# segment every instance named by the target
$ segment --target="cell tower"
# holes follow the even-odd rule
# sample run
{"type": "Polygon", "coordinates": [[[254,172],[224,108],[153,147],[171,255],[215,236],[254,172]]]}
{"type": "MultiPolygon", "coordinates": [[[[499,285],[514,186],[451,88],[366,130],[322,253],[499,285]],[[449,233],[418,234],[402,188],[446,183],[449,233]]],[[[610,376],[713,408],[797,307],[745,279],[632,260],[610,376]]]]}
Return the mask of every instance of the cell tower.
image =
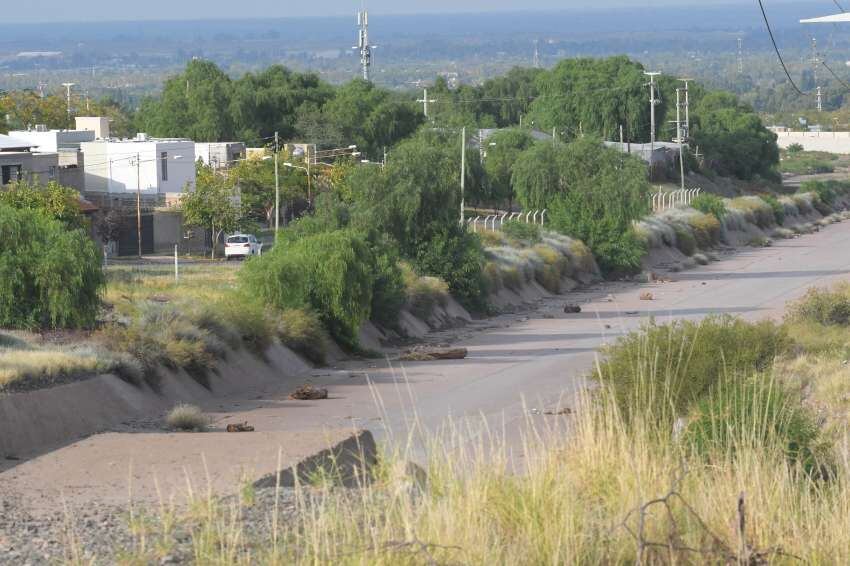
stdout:
{"type": "Polygon", "coordinates": [[[743,38],[739,37],[737,40],[738,46],[737,58],[737,62],[738,74],[742,75],[744,71],[743,43],[743,38]]]}
{"type": "Polygon", "coordinates": [[[820,64],[820,60],[819,55],[817,48],[817,39],[813,36],[811,42],[812,56],[810,62],[812,63],[813,77],[816,86],[818,82],[818,68],[820,64]]]}
{"type": "Polygon", "coordinates": [[[71,91],[72,87],[77,85],[75,83],[67,82],[61,85],[66,88],[67,114],[70,118],[72,111],[72,95],[71,91]]]}
{"type": "Polygon", "coordinates": [[[539,40],[535,40],[534,43],[533,68],[538,69],[542,66],[541,65],[539,47],[539,40]]]}
{"type": "Polygon", "coordinates": [[[368,31],[368,11],[364,10],[357,13],[357,24],[359,29],[358,38],[358,45],[353,48],[359,50],[363,77],[365,81],[370,81],[370,72],[372,61],[372,50],[375,46],[370,45],[368,31]]]}

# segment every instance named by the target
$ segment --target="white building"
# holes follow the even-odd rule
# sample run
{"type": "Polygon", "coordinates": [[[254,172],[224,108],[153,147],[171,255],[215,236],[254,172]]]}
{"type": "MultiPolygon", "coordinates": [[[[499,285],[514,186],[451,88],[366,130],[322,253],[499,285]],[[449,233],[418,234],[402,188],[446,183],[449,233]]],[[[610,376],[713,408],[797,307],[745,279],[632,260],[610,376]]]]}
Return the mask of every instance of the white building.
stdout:
{"type": "Polygon", "coordinates": [[[201,160],[205,165],[215,168],[226,168],[236,164],[234,163],[246,158],[247,151],[246,144],[239,142],[220,142],[216,143],[195,143],[195,150],[197,159],[201,160]]]}
{"type": "Polygon", "coordinates": [[[58,163],[58,155],[54,152],[44,152],[34,151],[31,142],[0,134],[0,186],[17,181],[27,181],[42,185],[57,179],[58,163]]]}
{"type": "Polygon", "coordinates": [[[99,200],[104,197],[117,198],[139,194],[147,201],[155,200],[162,204],[175,205],[185,189],[195,187],[195,143],[184,139],[152,139],[141,133],[135,140],[105,140],[83,143],[85,175],[85,192],[87,197],[99,200]]]}

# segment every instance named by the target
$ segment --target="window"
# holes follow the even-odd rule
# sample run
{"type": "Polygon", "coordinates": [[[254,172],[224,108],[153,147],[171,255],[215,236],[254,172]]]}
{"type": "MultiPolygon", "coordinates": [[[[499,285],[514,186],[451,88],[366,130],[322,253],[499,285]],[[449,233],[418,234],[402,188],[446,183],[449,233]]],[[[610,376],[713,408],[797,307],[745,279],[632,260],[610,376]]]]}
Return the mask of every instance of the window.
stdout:
{"type": "Polygon", "coordinates": [[[168,181],[168,152],[161,152],[161,158],[162,164],[161,168],[162,174],[162,181],[164,182],[168,181]]]}
{"type": "Polygon", "coordinates": [[[0,184],[5,185],[10,183],[14,181],[19,181],[21,178],[22,165],[4,165],[0,170],[0,184]]]}

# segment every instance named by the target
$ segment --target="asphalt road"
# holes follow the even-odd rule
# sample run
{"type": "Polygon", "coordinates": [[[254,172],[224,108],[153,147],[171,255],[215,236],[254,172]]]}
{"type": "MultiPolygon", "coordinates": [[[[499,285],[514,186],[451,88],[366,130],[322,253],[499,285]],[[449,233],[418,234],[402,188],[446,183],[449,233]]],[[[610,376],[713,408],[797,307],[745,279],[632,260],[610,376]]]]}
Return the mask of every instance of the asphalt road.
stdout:
{"type": "MultiPolygon", "coordinates": [[[[248,421],[260,434],[365,428],[381,438],[403,439],[413,423],[434,432],[450,423],[460,427],[471,423],[477,428],[485,421],[492,430],[502,431],[514,447],[529,422],[545,428],[562,418],[545,414],[573,405],[573,394],[585,384],[599,347],[653,317],[660,321],[679,318],[698,319],[714,313],[726,313],[752,319],[781,317],[787,302],[801,296],[811,286],[826,286],[849,277],[850,271],[850,221],[798,239],[777,242],[773,248],[742,250],[714,264],[671,276],[672,282],[651,284],[609,283],[563,297],[547,299],[532,314],[497,317],[456,332],[454,343],[469,348],[469,358],[459,361],[398,364],[383,360],[343,363],[336,367],[285,380],[277,390],[247,392],[237,398],[222,399],[205,408],[220,425],[248,421]],[[330,388],[330,400],[298,403],[287,399],[287,393],[306,380],[330,388]],[[567,315],[562,312],[565,302],[582,304],[583,314],[567,315]],[[643,301],[638,297],[648,290],[655,300],[643,301]]],[[[98,436],[79,446],[64,449],[75,456],[63,464],[55,454],[27,464],[36,471],[41,460],[45,466],[87,466],[86,450],[97,450],[98,436]]],[[[212,447],[203,465],[239,465],[234,453],[212,447]]],[[[127,434],[124,440],[135,447],[128,452],[152,450],[144,434],[127,434]]],[[[104,493],[104,489],[126,490],[126,486],[100,486],[92,476],[85,493],[104,493]]],[[[258,442],[271,452],[277,451],[258,434],[241,436],[245,443],[258,442]]],[[[195,443],[194,435],[179,435],[174,441],[189,448],[195,443]]],[[[178,472],[189,464],[176,458],[170,464],[178,472]]],[[[179,455],[182,451],[177,446],[171,453],[179,455]]]]}

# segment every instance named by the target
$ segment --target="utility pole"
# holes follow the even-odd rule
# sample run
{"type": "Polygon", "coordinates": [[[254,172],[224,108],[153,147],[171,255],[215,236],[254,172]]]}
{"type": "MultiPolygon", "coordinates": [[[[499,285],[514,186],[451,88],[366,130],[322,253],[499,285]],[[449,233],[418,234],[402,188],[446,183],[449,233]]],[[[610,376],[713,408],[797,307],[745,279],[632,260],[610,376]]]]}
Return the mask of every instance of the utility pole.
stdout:
{"type": "Polygon", "coordinates": [[[649,85],[650,89],[651,128],[651,133],[650,137],[651,147],[650,162],[655,152],[654,151],[656,139],[656,106],[661,102],[656,99],[655,81],[655,77],[662,73],[657,72],[645,72],[644,74],[650,77],[650,81],[649,85]]]}
{"type": "Polygon", "coordinates": [[[680,186],[683,191],[685,187],[684,165],[683,154],[683,133],[681,117],[681,95],[682,89],[677,89],[676,92],[677,101],[676,110],[677,138],[675,141],[677,141],[679,146],[680,168],[680,186]]]}
{"type": "Polygon", "coordinates": [[[308,199],[308,210],[312,205],[312,195],[311,172],[311,167],[313,158],[310,152],[311,145],[309,143],[306,148],[306,152],[307,162],[306,167],[307,177],[308,199]]]}
{"type": "Polygon", "coordinates": [[[280,202],[279,166],[279,132],[275,131],[274,154],[275,187],[275,243],[277,243],[279,228],[279,222],[280,216],[279,212],[280,202]]]}
{"type": "Polygon", "coordinates": [[[461,191],[460,214],[460,221],[462,227],[465,221],[465,181],[466,159],[465,152],[466,154],[466,127],[463,127],[462,132],[461,157],[461,172],[460,183],[461,191]]]}
{"type": "Polygon", "coordinates": [[[429,116],[429,103],[436,103],[437,101],[433,99],[428,99],[428,90],[426,87],[423,91],[423,98],[416,102],[423,103],[423,109],[424,115],[427,119],[429,116]]]}
{"type": "Polygon", "coordinates": [[[72,105],[71,88],[77,84],[68,82],[62,84],[66,89],[67,113],[69,119],[72,111],[72,105]]]}
{"type": "Polygon", "coordinates": [[[353,48],[358,49],[360,54],[360,61],[362,69],[363,80],[370,81],[370,70],[372,62],[372,49],[377,46],[369,45],[368,24],[368,11],[365,11],[357,12],[357,24],[359,28],[358,37],[358,45],[353,48]]]}
{"type": "Polygon", "coordinates": [[[619,137],[621,148],[621,150],[624,143],[624,135],[623,124],[619,125],[619,137]]]}
{"type": "Polygon", "coordinates": [[[140,153],[136,153],[137,182],[137,199],[136,203],[137,213],[137,222],[138,258],[142,259],[142,230],[141,207],[141,192],[140,169],[140,153]]]}
{"type": "Polygon", "coordinates": [[[684,136],[685,140],[689,142],[690,136],[690,127],[689,104],[689,84],[693,79],[688,78],[678,79],[684,83],[684,97],[685,117],[684,136]]]}
{"type": "Polygon", "coordinates": [[[817,111],[822,113],[823,109],[822,88],[823,87],[819,86],[817,88],[817,111]]]}

